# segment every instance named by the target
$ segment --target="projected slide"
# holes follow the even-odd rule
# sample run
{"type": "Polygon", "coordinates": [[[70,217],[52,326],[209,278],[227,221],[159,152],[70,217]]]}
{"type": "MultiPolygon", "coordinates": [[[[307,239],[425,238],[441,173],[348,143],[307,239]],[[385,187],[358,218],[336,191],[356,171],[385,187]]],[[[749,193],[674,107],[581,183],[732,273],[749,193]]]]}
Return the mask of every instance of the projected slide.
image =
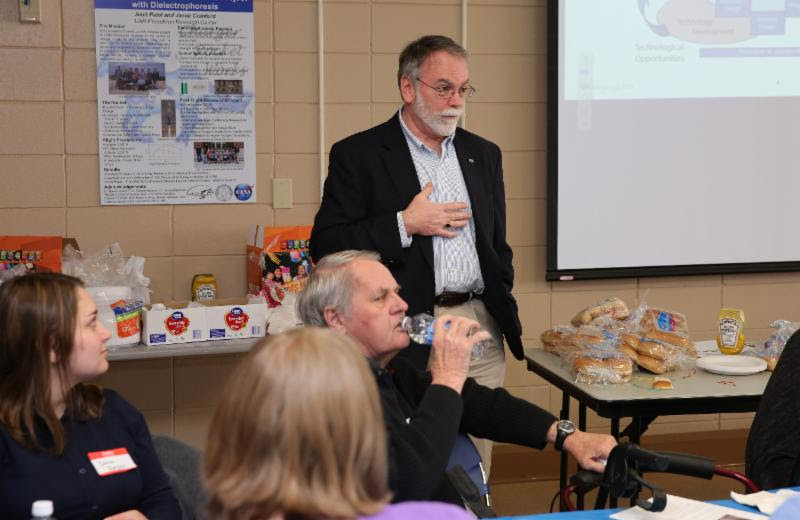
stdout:
{"type": "Polygon", "coordinates": [[[563,27],[562,54],[565,58],[562,87],[565,101],[640,99],[660,99],[800,96],[800,0],[566,0],[562,18],[567,25],[563,27]]]}

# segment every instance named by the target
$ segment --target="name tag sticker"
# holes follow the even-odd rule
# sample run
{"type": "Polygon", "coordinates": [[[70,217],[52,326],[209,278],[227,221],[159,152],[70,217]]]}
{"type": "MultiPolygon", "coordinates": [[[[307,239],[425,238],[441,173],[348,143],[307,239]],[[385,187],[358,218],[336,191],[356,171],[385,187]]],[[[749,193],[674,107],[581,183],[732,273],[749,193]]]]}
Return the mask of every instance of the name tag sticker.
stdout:
{"type": "Polygon", "coordinates": [[[88,453],[88,457],[100,477],[102,477],[129,471],[137,467],[135,463],[125,447],[88,453]]]}

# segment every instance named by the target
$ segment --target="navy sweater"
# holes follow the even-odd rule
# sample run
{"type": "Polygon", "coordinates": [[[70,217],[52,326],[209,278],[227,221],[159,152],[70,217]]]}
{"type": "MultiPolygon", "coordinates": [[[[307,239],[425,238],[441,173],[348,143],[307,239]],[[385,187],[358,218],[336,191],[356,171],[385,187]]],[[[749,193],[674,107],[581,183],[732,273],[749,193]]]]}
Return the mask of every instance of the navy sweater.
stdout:
{"type": "MultiPolygon", "coordinates": [[[[68,434],[64,452],[58,458],[46,452],[25,449],[12,439],[4,425],[0,424],[0,513],[3,518],[30,519],[32,501],[43,499],[52,500],[55,508],[54,517],[60,520],[77,519],[98,519],[136,508],[151,520],[181,518],[180,509],[155,453],[149,431],[141,413],[115,392],[106,389],[104,393],[106,401],[100,419],[79,421],[71,425],[66,417],[61,420],[68,434]],[[89,460],[87,453],[125,447],[138,467],[128,472],[100,477],[89,460]]],[[[46,434],[39,439],[50,437],[46,434]]]]}
{"type": "Polygon", "coordinates": [[[465,433],[499,442],[512,443],[542,449],[546,444],[546,433],[556,420],[552,414],[524,400],[514,397],[503,388],[491,389],[478,384],[471,377],[467,379],[460,394],[446,386],[431,384],[432,374],[415,369],[406,359],[394,358],[384,371],[371,362],[376,377],[389,438],[390,480],[394,502],[414,500],[434,500],[464,505],[458,494],[445,475],[446,467],[458,433],[465,433]]]}

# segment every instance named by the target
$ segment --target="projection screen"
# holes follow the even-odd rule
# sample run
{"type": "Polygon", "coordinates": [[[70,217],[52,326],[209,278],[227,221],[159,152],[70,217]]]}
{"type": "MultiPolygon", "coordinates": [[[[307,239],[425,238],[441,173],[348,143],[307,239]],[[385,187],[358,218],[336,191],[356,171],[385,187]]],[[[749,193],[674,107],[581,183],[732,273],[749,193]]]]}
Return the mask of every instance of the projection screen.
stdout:
{"type": "Polygon", "coordinates": [[[800,130],[800,0],[558,0],[548,6],[548,280],[677,274],[800,270],[800,235],[795,207],[800,191],[800,166],[796,160],[800,130]]]}

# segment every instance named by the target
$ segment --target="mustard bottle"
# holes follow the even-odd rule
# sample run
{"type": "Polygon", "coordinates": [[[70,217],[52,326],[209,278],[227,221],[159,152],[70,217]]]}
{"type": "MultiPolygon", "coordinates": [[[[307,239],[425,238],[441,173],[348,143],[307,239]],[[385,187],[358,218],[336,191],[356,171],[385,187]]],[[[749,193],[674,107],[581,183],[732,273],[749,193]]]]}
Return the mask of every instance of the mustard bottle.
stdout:
{"type": "Polygon", "coordinates": [[[743,310],[723,308],[719,313],[719,332],[717,338],[717,345],[719,350],[724,354],[737,354],[741,352],[744,346],[745,340],[743,331],[744,327],[745,319],[743,310]]]}
{"type": "Polygon", "coordinates": [[[194,276],[192,283],[192,300],[201,302],[212,300],[216,298],[218,288],[216,280],[213,274],[198,274],[194,276]]]}

